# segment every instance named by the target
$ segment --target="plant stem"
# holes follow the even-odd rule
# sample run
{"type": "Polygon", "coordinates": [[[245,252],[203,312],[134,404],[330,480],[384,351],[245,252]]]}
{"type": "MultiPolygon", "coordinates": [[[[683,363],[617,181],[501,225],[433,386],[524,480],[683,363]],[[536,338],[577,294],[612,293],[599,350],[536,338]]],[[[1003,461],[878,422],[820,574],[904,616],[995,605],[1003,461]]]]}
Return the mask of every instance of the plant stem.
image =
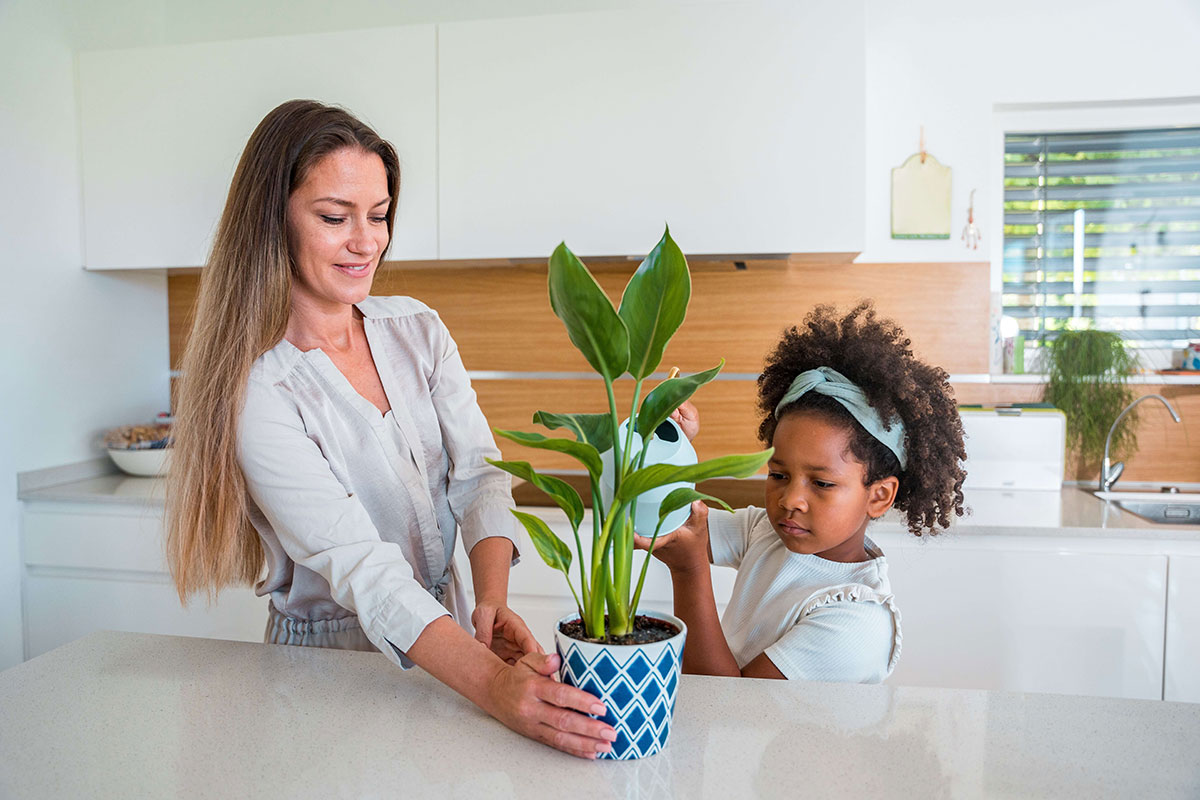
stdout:
{"type": "Polygon", "coordinates": [[[635,617],[640,601],[640,597],[643,589],[648,567],[652,557],[653,549],[661,529],[664,519],[660,519],[651,540],[641,571],[631,605],[630,612],[631,619],[635,617]]]}
{"type": "Polygon", "coordinates": [[[619,430],[619,421],[612,381],[605,377],[605,382],[613,432],[613,485],[614,497],[620,486],[621,472],[619,464],[619,456],[617,449],[620,443],[619,430]]]}
{"type": "MultiPolygon", "coordinates": [[[[581,618],[582,616],[582,607],[587,604],[589,593],[589,589],[583,562],[583,557],[582,544],[579,533],[578,526],[573,526],[573,530],[576,543],[576,553],[581,583],[581,589],[583,596],[583,604],[580,604],[578,596],[576,596],[576,602],[581,608],[581,618]]],[[[563,573],[567,575],[568,583],[570,583],[569,574],[563,573]]]]}

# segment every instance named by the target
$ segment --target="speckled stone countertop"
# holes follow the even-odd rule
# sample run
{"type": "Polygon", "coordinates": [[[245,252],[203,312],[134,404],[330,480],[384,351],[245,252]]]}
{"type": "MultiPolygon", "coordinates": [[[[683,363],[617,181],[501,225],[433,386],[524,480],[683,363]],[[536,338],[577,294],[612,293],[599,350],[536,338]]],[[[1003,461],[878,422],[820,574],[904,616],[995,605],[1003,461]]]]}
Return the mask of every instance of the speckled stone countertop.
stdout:
{"type": "Polygon", "coordinates": [[[670,742],[663,754],[636,762],[582,762],[517,736],[420,670],[401,672],[377,654],[110,632],[91,635],[0,674],[0,797],[275,797],[652,798],[829,797],[1200,797],[1200,708],[1192,704],[959,690],[768,681],[684,676],[670,742]]]}

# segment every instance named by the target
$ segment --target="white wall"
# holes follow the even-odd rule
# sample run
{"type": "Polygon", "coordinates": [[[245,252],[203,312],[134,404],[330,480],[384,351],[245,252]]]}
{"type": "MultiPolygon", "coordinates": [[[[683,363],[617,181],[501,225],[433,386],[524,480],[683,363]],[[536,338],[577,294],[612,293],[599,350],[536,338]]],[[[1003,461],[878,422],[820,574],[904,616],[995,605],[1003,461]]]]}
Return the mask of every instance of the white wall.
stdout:
{"type": "Polygon", "coordinates": [[[0,670],[21,661],[17,472],[92,459],[101,454],[94,442],[103,428],[147,419],[168,407],[166,277],[152,274],[123,275],[86,273],[81,269],[80,190],[73,54],[68,38],[69,17],[59,3],[34,0],[0,1],[0,233],[0,343],[0,375],[4,375],[0,399],[0,670]]]}
{"type": "MultiPolygon", "coordinates": [[[[441,0],[354,0],[333,4],[316,0],[215,0],[206,4],[188,0],[0,0],[0,274],[5,280],[0,319],[0,374],[5,375],[0,397],[0,669],[20,659],[16,473],[95,457],[95,436],[106,427],[147,418],[167,405],[167,345],[164,276],[84,273],[81,265],[79,169],[73,52],[80,50],[363,28],[376,26],[638,6],[636,0],[441,0]]],[[[972,4],[943,0],[867,1],[866,250],[863,261],[936,261],[987,260],[986,251],[966,252],[957,236],[965,220],[968,191],[977,186],[977,216],[988,246],[997,244],[1002,220],[981,200],[999,157],[995,144],[995,104],[1058,103],[1200,96],[1196,41],[1200,41],[1200,4],[1192,0],[1142,0],[1138,3],[1024,0],[972,4]],[[890,169],[916,150],[918,127],[925,124],[929,151],[954,169],[952,238],[947,241],[894,241],[890,239],[890,169]],[[1046,72],[1077,78],[1047,81],[1046,72]]],[[[650,5],[686,5],[688,0],[643,0],[650,5]]],[[[1146,116],[1134,107],[1127,123],[1134,127],[1146,116]]]]}
{"type": "MultiPolygon", "coordinates": [[[[997,152],[993,116],[996,104],[1051,104],[1200,96],[1200,4],[1194,0],[1140,0],[1136,2],[1073,0],[1013,0],[969,3],[958,0],[913,0],[903,3],[867,0],[866,249],[858,261],[987,261],[1003,235],[999,209],[983,201],[1002,157],[1002,139],[997,152]],[[918,149],[919,127],[925,125],[927,150],[953,169],[951,238],[947,240],[891,240],[890,235],[890,170],[918,149]],[[985,238],[980,251],[968,251],[958,237],[966,221],[968,193],[976,187],[976,220],[985,238]]],[[[1141,108],[1130,106],[1123,122],[1132,128],[1151,123],[1141,108]]]]}

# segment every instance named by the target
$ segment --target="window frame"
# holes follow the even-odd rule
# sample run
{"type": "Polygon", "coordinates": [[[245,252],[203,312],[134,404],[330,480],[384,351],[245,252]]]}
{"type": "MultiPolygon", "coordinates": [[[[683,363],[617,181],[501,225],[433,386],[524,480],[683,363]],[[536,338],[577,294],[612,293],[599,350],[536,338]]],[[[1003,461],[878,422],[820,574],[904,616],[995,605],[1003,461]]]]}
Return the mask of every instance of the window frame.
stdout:
{"type": "MultiPolygon", "coordinates": [[[[1004,177],[1005,135],[1012,133],[1065,133],[1113,130],[1150,130],[1161,128],[1200,126],[1200,96],[1121,101],[1094,101],[1055,103],[998,103],[993,106],[986,201],[987,219],[995,220],[995,230],[983,232],[988,241],[988,258],[990,265],[989,292],[992,329],[989,345],[989,363],[991,376],[1003,375],[999,322],[1002,312],[1004,233],[1004,177]]],[[[1170,351],[1152,350],[1147,352],[1165,354],[1170,351]]],[[[1164,367],[1156,362],[1145,367],[1164,367]]]]}

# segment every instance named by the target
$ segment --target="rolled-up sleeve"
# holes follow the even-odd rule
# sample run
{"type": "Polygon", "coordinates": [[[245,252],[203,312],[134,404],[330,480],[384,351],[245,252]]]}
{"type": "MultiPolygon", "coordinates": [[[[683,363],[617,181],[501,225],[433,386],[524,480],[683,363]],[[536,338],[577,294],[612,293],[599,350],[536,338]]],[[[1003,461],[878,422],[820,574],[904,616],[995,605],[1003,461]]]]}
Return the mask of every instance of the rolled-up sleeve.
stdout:
{"type": "Polygon", "coordinates": [[[392,660],[406,669],[410,665],[393,650],[407,651],[429,623],[449,612],[421,586],[397,544],[383,541],[365,508],[338,480],[316,443],[307,436],[297,407],[273,387],[251,380],[239,426],[238,457],[250,497],[258,507],[289,559],[323,577],[329,584],[332,600],[357,615],[365,635],[392,660]]]}
{"type": "Polygon", "coordinates": [[[441,431],[443,443],[451,462],[447,498],[467,554],[481,540],[492,537],[506,538],[514,544],[513,564],[518,563],[520,544],[515,520],[510,512],[515,506],[511,493],[511,478],[507,473],[487,463],[486,458],[499,459],[501,455],[485,417],[481,411],[456,345],[445,326],[438,317],[432,331],[434,352],[438,354],[430,380],[430,389],[441,431]]]}

